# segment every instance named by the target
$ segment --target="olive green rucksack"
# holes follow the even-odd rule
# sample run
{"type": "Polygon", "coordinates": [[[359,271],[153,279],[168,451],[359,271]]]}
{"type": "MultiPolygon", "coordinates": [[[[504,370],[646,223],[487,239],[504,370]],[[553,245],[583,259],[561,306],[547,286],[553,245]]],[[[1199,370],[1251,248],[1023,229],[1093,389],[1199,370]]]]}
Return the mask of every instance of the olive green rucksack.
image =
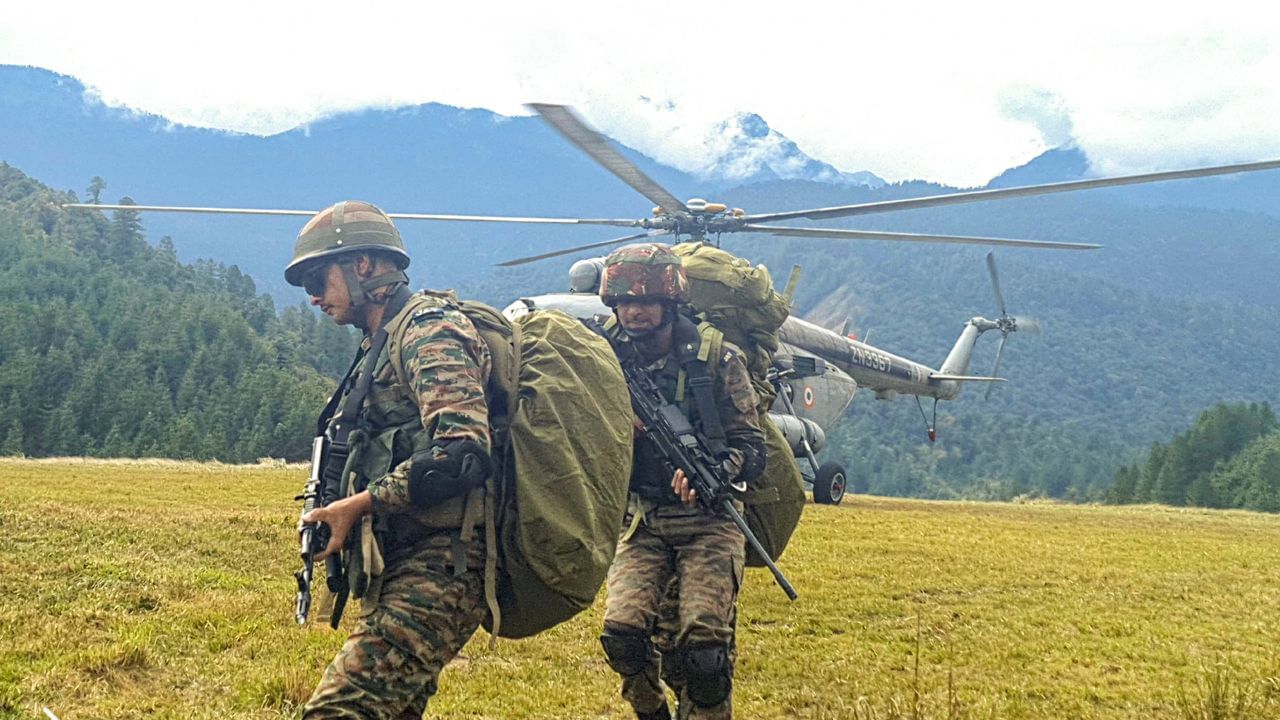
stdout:
{"type": "MultiPolygon", "coordinates": [[[[784,550],[800,519],[806,500],[802,478],[789,446],[781,432],[767,416],[777,392],[766,377],[779,346],[778,330],[789,315],[789,303],[774,287],[769,271],[763,264],[752,267],[748,261],[706,243],[680,243],[672,249],[680,257],[690,284],[691,306],[700,317],[720,331],[724,338],[742,350],[755,389],[760,399],[759,409],[767,453],[765,469],[758,481],[759,487],[744,497],[744,518],[772,559],[777,560],[784,550]]],[[[746,564],[756,567],[764,566],[763,560],[748,546],[746,564]]]]}
{"type": "Polygon", "coordinates": [[[747,367],[761,401],[759,408],[761,413],[767,412],[777,394],[766,376],[779,345],[778,330],[789,315],[789,302],[776,291],[768,269],[762,265],[752,266],[748,261],[709,244],[691,242],[674,245],[673,250],[679,256],[690,283],[690,304],[701,317],[723,332],[726,339],[744,351],[747,367]]]}
{"type": "Polygon", "coordinates": [[[431,293],[460,309],[475,325],[493,357],[487,394],[497,467],[486,496],[486,594],[491,612],[484,625],[495,636],[519,638],[533,635],[569,619],[592,604],[612,561],[627,501],[632,458],[632,413],[628,391],[618,362],[608,343],[574,318],[555,310],[538,310],[509,322],[496,310],[482,303],[458,300],[450,293],[431,293]]]}

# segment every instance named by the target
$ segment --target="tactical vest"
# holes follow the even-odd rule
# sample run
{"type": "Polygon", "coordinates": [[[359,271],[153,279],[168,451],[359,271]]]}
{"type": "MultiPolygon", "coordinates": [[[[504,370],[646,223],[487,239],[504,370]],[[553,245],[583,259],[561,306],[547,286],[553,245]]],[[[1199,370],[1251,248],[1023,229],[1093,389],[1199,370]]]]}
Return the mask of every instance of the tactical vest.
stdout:
{"type": "MultiPolygon", "coordinates": [[[[374,362],[374,380],[363,408],[359,442],[352,442],[353,461],[350,466],[360,475],[359,489],[388,473],[415,453],[429,448],[433,440],[423,430],[420,411],[410,387],[399,379],[404,375],[394,367],[400,363],[405,332],[413,320],[427,313],[438,312],[447,305],[447,298],[419,291],[413,295],[401,310],[384,326],[388,334],[385,350],[376,357],[366,356],[353,372],[357,374],[366,363],[374,362]]],[[[483,525],[483,489],[478,489],[465,496],[457,497],[430,508],[412,508],[380,519],[385,552],[389,552],[429,533],[483,525]]]]}
{"type": "MultiPolygon", "coordinates": [[[[723,347],[724,336],[717,328],[706,322],[695,323],[686,316],[677,315],[673,327],[673,346],[667,362],[653,372],[653,378],[667,402],[677,406],[704,435],[725,441],[712,387],[700,400],[690,386],[691,379],[702,378],[713,385],[715,377],[715,363],[719,360],[723,347]],[[703,423],[704,415],[712,417],[710,423],[703,423]]],[[[646,500],[661,504],[672,504],[682,502],[671,489],[671,473],[665,461],[645,442],[636,448],[630,490],[646,500]]],[[[616,337],[621,333],[614,316],[605,323],[605,329],[616,337]]],[[[643,361],[633,357],[623,358],[624,362],[643,361]]]]}
{"type": "MultiPolygon", "coordinates": [[[[790,448],[781,432],[768,417],[768,402],[763,402],[758,406],[766,451],[766,465],[754,488],[742,496],[745,519],[772,559],[780,558],[799,521],[806,499],[802,478],[790,448]]],[[[632,490],[651,502],[666,503],[679,501],[669,487],[669,476],[662,482],[655,481],[652,469],[639,467],[643,450],[637,448],[632,490]],[[649,477],[649,483],[638,487],[634,479],[649,477]]],[[[714,379],[717,364],[706,360],[720,357],[725,336],[701,315],[696,327],[702,340],[693,357],[702,359],[710,376],[714,379]]],[[[668,372],[655,379],[668,401],[678,404],[688,416],[691,400],[684,391],[683,373],[668,372]]],[[[765,565],[752,546],[747,546],[747,565],[760,568],[765,565]]],[[[604,325],[612,334],[620,333],[614,315],[604,325]]],[[[761,381],[753,374],[753,383],[759,392],[761,381]]],[[[680,363],[669,363],[666,370],[680,363]]]]}

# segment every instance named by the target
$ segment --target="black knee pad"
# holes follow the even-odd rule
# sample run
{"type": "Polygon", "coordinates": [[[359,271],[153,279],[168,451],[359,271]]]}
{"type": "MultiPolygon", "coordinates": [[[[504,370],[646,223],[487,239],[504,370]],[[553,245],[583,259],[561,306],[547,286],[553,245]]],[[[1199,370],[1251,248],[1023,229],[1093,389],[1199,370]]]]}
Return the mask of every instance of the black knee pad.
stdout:
{"type": "Polygon", "coordinates": [[[684,676],[686,691],[690,700],[697,706],[705,708],[719,705],[729,697],[732,686],[732,672],[729,662],[727,647],[721,645],[687,648],[684,652],[684,676]]]}
{"type": "Polygon", "coordinates": [[[620,675],[631,676],[641,674],[649,664],[652,647],[646,633],[642,631],[622,631],[606,629],[600,638],[608,663],[612,669],[620,675]]]}

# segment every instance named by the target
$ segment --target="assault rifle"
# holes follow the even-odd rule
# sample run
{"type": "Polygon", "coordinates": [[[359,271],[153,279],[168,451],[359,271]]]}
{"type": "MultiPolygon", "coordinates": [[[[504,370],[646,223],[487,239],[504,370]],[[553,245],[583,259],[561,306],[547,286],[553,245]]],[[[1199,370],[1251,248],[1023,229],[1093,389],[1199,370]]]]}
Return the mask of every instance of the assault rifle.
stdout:
{"type": "MultiPolygon", "coordinates": [[[[343,477],[348,455],[345,446],[336,447],[326,434],[321,433],[314,438],[310,473],[302,494],[294,498],[303,502],[298,528],[302,568],[294,574],[298,588],[295,606],[295,618],[299,626],[307,622],[311,604],[311,587],[315,557],[326,548],[331,538],[329,527],[322,523],[303,521],[303,517],[317,507],[322,507],[348,494],[343,477]]],[[[351,588],[350,578],[364,575],[358,567],[348,567],[356,557],[344,563],[345,552],[326,557],[326,584],[335,601],[330,616],[330,626],[336,629],[342,616],[351,588]]],[[[353,545],[348,538],[347,546],[353,545]]]]}
{"type": "MultiPolygon", "coordinates": [[[[363,433],[355,419],[371,385],[373,362],[367,363],[338,409],[344,390],[353,379],[352,373],[366,354],[362,351],[357,356],[317,422],[317,432],[314,439],[310,475],[302,493],[294,499],[304,502],[298,526],[302,569],[295,573],[298,589],[295,606],[295,618],[299,625],[306,623],[311,603],[310,589],[315,556],[326,548],[330,540],[328,525],[301,520],[314,508],[325,506],[364,488],[351,488],[353,459],[351,451],[362,443],[363,433]]],[[[330,616],[330,627],[337,629],[349,596],[362,597],[369,584],[369,577],[364,568],[359,539],[361,525],[357,523],[344,543],[344,551],[326,557],[326,584],[334,603],[330,616]]],[[[376,358],[386,341],[386,330],[378,330],[367,354],[376,358]]]]}
{"type": "Polygon", "coordinates": [[[315,555],[326,547],[329,536],[328,527],[315,522],[308,522],[301,519],[318,506],[321,482],[321,468],[327,445],[327,438],[321,435],[314,438],[313,443],[310,474],[302,492],[295,500],[303,500],[303,505],[298,525],[298,531],[300,543],[300,555],[304,566],[294,574],[298,585],[295,607],[295,615],[298,625],[307,623],[311,602],[310,586],[312,581],[315,555]]]}
{"type": "Polygon", "coordinates": [[[681,469],[695,491],[698,503],[710,511],[724,510],[743,533],[748,542],[764,561],[779,585],[792,601],[799,596],[751,530],[729,496],[730,484],[723,479],[719,461],[708,452],[705,441],[700,437],[681,409],[667,402],[649,371],[633,363],[623,365],[633,409],[646,431],[646,435],[673,469],[681,469]]]}

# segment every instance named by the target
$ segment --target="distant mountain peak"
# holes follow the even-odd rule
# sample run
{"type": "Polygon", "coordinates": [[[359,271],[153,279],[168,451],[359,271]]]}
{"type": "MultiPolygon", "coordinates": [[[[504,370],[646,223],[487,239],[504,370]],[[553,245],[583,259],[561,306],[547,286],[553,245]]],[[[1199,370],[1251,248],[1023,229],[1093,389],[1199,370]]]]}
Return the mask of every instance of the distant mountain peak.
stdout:
{"type": "Polygon", "coordinates": [[[796,179],[847,185],[860,185],[875,188],[885,185],[882,179],[869,172],[845,173],[826,163],[816,160],[805,153],[792,141],[774,129],[757,113],[741,112],[712,127],[707,135],[707,146],[711,159],[704,167],[696,171],[702,178],[739,183],[796,179]]]}
{"type": "Polygon", "coordinates": [[[1092,168],[1091,163],[1086,153],[1073,143],[1047,150],[1024,164],[1007,170],[994,178],[986,186],[992,188],[1071,181],[1090,176],[1092,168]]]}
{"type": "Polygon", "coordinates": [[[773,131],[764,119],[757,114],[753,113],[741,113],[736,116],[738,125],[746,136],[754,138],[765,138],[773,131]]]}

